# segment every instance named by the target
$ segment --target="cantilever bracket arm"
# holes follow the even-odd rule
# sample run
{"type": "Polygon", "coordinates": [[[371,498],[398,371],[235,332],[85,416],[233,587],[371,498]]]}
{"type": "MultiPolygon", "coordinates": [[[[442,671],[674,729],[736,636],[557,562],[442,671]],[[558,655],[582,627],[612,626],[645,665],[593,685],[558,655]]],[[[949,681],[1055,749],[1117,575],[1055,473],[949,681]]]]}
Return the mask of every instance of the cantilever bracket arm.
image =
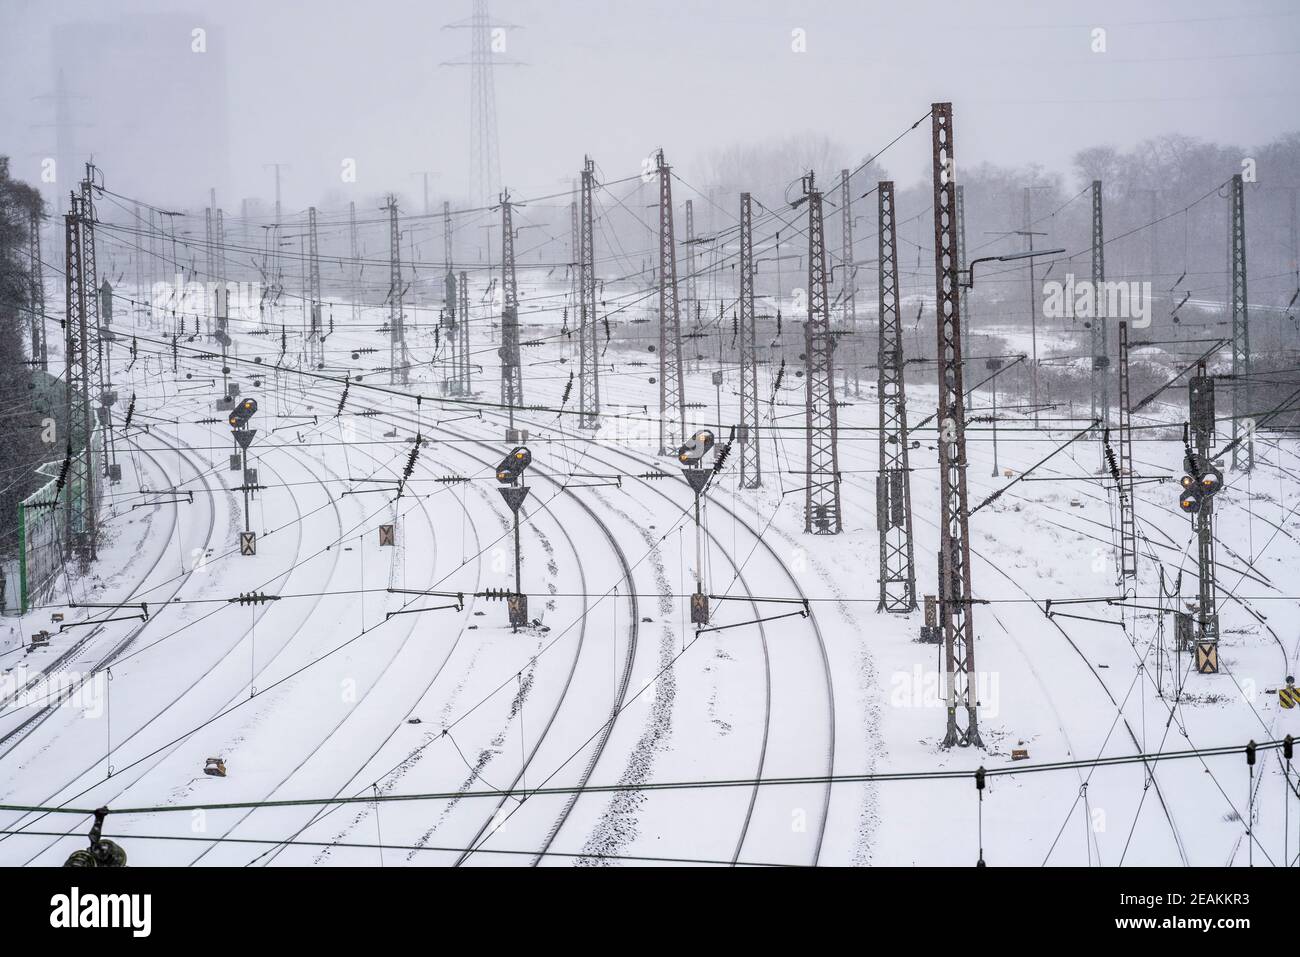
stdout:
{"type": "Polygon", "coordinates": [[[1043,256],[1061,254],[1067,251],[1063,248],[1041,250],[1033,250],[996,256],[982,257],[973,261],[963,270],[958,270],[959,286],[966,288],[973,288],[974,282],[974,265],[985,262],[1006,262],[1043,256]],[[965,278],[961,278],[964,272],[965,278]]]}

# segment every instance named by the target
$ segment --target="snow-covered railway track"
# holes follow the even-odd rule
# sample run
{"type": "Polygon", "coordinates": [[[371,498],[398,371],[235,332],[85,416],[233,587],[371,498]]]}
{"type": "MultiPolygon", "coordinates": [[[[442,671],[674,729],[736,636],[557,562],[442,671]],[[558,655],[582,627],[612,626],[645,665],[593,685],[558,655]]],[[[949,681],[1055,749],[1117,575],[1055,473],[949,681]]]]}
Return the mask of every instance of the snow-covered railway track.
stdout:
{"type": "MultiPolygon", "coordinates": [[[[117,751],[129,744],[189,697],[202,682],[221,668],[240,647],[257,626],[260,616],[256,616],[247,628],[241,629],[218,659],[207,669],[184,687],[179,689],[160,707],[144,720],[130,733],[114,744],[117,751]]],[[[133,771],[131,779],[120,784],[113,796],[114,801],[146,777],[181,746],[189,735],[165,741],[157,748],[128,765],[123,771],[133,771]],[[148,761],[147,765],[139,767],[143,761],[148,761]]],[[[289,495],[296,511],[294,520],[285,525],[294,527],[297,535],[294,551],[296,556],[301,549],[303,512],[296,495],[290,488],[289,495]]],[[[45,805],[58,799],[68,788],[73,787],[95,768],[93,763],[75,774],[40,804],[45,805]]],[[[66,804],[110,781],[122,782],[122,778],[111,778],[95,781],[62,802],[66,804]]],[[[277,651],[264,662],[258,673],[264,673],[278,658],[294,635],[290,635],[277,651]]],[[[264,588],[279,580],[283,584],[292,572],[293,568],[258,587],[264,588]]],[[[283,479],[281,473],[275,468],[263,462],[260,467],[270,475],[283,479]]],[[[48,844],[29,859],[29,863],[47,851],[57,843],[57,839],[48,844]]],[[[227,700],[227,709],[218,709],[218,713],[224,713],[237,700],[233,698],[227,700]]],[[[105,798],[99,797],[99,803],[109,803],[105,798]]],[[[320,602],[318,598],[313,601],[313,608],[320,602]]],[[[118,649],[116,654],[120,655],[123,649],[118,649]]],[[[35,823],[39,816],[29,823],[35,823]]],[[[205,488],[209,487],[204,479],[205,488]]]]}
{"type": "MultiPolygon", "coordinates": [[[[819,861],[827,827],[832,787],[830,779],[834,772],[835,732],[835,711],[833,685],[829,656],[820,626],[810,604],[805,604],[809,611],[807,620],[816,641],[825,687],[827,741],[825,767],[826,782],[822,789],[821,806],[810,863],[816,865],[819,861]]],[[[745,518],[716,497],[710,500],[710,508],[718,508],[749,534],[760,549],[770,558],[799,599],[806,602],[807,597],[797,579],[771,545],[745,518]]],[[[771,665],[765,631],[759,625],[764,658],[764,671],[767,678],[764,697],[765,709],[758,767],[761,774],[768,756],[769,732],[771,724],[771,665]]],[[[755,807],[761,799],[763,789],[757,784],[751,791],[732,859],[733,863],[739,859],[754,818],[755,807]]],[[[678,510],[682,505],[656,484],[631,473],[623,477],[632,477],[640,485],[678,510]]],[[[720,553],[728,556],[751,602],[754,597],[728,547],[709,531],[708,536],[720,553]]],[[[585,457],[617,471],[621,470],[621,464],[595,452],[591,443],[584,452],[585,457]]],[[[644,468],[644,462],[634,453],[613,445],[601,447],[603,452],[611,452],[644,468]]],[[[561,431],[567,437],[589,442],[589,437],[561,431]]],[[[782,803],[788,807],[788,796],[782,803]]]]}
{"type": "MultiPolygon", "coordinates": [[[[146,631],[155,619],[150,618],[131,628],[70,685],[61,689],[55,698],[0,737],[0,761],[13,752],[83,686],[95,676],[103,672],[146,631]]],[[[66,670],[84,653],[89,653],[106,630],[103,625],[96,625],[32,680],[47,680],[55,674],[66,670]]],[[[201,466],[178,446],[171,447],[190,467],[203,483],[205,492],[212,493],[201,466]]],[[[157,603],[162,608],[181,592],[198,569],[191,567],[178,581],[169,598],[157,603]]],[[[164,545],[149,565],[140,580],[146,582],[166,556],[168,548],[164,545]]],[[[215,509],[210,509],[208,526],[204,538],[204,549],[210,544],[215,530],[215,509]]],[[[179,523],[177,509],[167,509],[172,518],[166,541],[170,541],[179,523]]],[[[139,452],[161,469],[161,464],[154,455],[133,442],[139,452]]]]}

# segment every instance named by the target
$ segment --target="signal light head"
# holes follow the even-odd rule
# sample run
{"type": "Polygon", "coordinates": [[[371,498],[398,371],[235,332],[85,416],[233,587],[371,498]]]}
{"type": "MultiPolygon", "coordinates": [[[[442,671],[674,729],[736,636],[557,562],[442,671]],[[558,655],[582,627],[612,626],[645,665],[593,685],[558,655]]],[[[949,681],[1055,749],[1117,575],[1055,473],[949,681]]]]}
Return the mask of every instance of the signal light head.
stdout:
{"type": "Polygon", "coordinates": [[[696,465],[715,444],[715,436],[711,430],[701,429],[688,438],[680,448],[678,452],[679,461],[686,465],[696,465]]]}
{"type": "Polygon", "coordinates": [[[1189,475],[1184,475],[1181,479],[1181,484],[1184,489],[1192,489],[1195,485],[1195,479],[1189,475]]]}
{"type": "Polygon", "coordinates": [[[525,447],[515,447],[500,464],[496,472],[496,479],[503,484],[510,484],[518,480],[531,462],[531,452],[525,447]]]}
{"type": "Polygon", "coordinates": [[[235,428],[243,428],[258,408],[256,400],[250,397],[243,400],[234,407],[228,419],[230,425],[235,428]]]}
{"type": "Polygon", "coordinates": [[[1200,510],[1201,504],[1201,497],[1198,491],[1187,491],[1181,496],[1179,504],[1181,509],[1185,512],[1194,514],[1200,510]]]}

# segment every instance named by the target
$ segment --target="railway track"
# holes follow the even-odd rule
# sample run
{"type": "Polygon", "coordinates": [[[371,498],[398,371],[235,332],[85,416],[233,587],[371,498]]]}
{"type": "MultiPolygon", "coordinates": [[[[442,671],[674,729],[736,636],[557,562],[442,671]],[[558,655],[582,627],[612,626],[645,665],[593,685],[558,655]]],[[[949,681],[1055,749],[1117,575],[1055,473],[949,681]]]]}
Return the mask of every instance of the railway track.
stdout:
{"type": "MultiPolygon", "coordinates": [[[[834,770],[835,724],[834,694],[829,657],[819,623],[811,609],[808,620],[816,642],[826,688],[828,740],[825,773],[829,779],[834,770]]],[[[716,497],[710,500],[710,507],[719,509],[752,537],[755,542],[780,570],[799,598],[806,601],[806,595],[795,577],[764,537],[742,516],[716,497]]],[[[831,786],[828,782],[824,790],[811,860],[813,866],[819,861],[828,820],[831,786]]],[[[771,721],[770,662],[766,661],[767,649],[764,641],[765,671],[770,678],[765,693],[764,732],[759,764],[761,770],[767,754],[768,731],[771,721]]],[[[752,791],[732,861],[738,860],[752,820],[759,790],[757,786],[752,791]]],[[[643,488],[685,513],[682,506],[653,482],[637,477],[633,471],[624,477],[631,477],[643,488]]],[[[634,462],[640,467],[646,465],[636,454],[614,446],[601,446],[603,451],[634,462]]],[[[617,470],[619,465],[592,450],[591,443],[584,453],[586,458],[617,470]]],[[[552,429],[567,438],[590,442],[590,437],[556,428],[552,429]]],[[[729,554],[728,548],[710,531],[708,537],[723,554],[729,554]]]]}
{"type": "MultiPolygon", "coordinates": [[[[54,700],[0,737],[0,747],[8,745],[0,754],[1,762],[58,710],[64,702],[95,676],[104,671],[145,632],[156,619],[151,618],[133,627],[108,649],[73,686],[66,689],[54,700]]],[[[100,624],[61,655],[41,673],[45,679],[68,668],[82,653],[90,650],[95,639],[107,630],[100,624]]],[[[175,586],[170,597],[156,604],[162,608],[178,595],[197,571],[192,567],[175,586]]],[[[164,546],[150,565],[141,581],[147,581],[167,554],[168,547],[164,546]]],[[[211,509],[204,541],[205,549],[211,543],[215,525],[215,509],[211,509]]],[[[203,470],[190,457],[176,448],[177,452],[201,478],[203,470]]],[[[173,509],[173,519],[167,538],[169,544],[179,522],[173,509]]],[[[158,466],[158,459],[136,447],[158,466]]],[[[203,477],[204,490],[211,494],[211,488],[203,477]]]]}

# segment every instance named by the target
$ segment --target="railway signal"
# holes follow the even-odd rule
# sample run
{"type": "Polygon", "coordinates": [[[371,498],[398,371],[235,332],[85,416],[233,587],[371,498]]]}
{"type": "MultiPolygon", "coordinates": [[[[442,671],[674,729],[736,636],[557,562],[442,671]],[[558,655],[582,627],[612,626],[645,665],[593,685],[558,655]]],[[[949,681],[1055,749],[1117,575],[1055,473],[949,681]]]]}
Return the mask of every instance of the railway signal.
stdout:
{"type": "Polygon", "coordinates": [[[706,454],[715,446],[715,435],[711,430],[701,429],[688,438],[678,450],[679,461],[684,465],[694,468],[698,468],[706,454]]]}
{"type": "Polygon", "coordinates": [[[1180,480],[1181,490],[1179,504],[1183,511],[1194,514],[1200,511],[1202,504],[1222,488],[1223,482],[1222,472],[1210,462],[1203,460],[1197,461],[1191,456],[1185,459],[1184,468],[1188,474],[1184,474],[1180,480]]]}
{"type": "Polygon", "coordinates": [[[703,492],[714,469],[704,466],[704,459],[715,446],[715,435],[711,430],[701,429],[688,438],[678,450],[677,457],[683,465],[682,473],[694,494],[694,519],[696,538],[696,570],[697,588],[691,597],[690,618],[692,624],[703,626],[708,624],[710,619],[710,609],[704,581],[703,534],[701,517],[703,492]]]}
{"type": "Polygon", "coordinates": [[[1181,483],[1180,508],[1195,516],[1198,550],[1198,601],[1195,658],[1197,673],[1215,675],[1219,671],[1217,651],[1219,624],[1213,525],[1213,499],[1223,482],[1222,472],[1210,461],[1210,451],[1213,444],[1215,404],[1214,380],[1206,374],[1205,363],[1200,362],[1195,376],[1189,379],[1189,431],[1194,437],[1195,451],[1185,441],[1184,476],[1181,483]]]}
{"type": "Polygon", "coordinates": [[[531,453],[526,447],[518,446],[511,451],[497,467],[496,478],[504,487],[498,489],[511,510],[513,518],[515,565],[515,584],[514,593],[507,597],[509,623],[514,631],[528,624],[528,610],[527,597],[521,590],[521,556],[519,511],[529,491],[528,486],[520,484],[525,472],[532,460],[531,453]]]}
{"type": "MultiPolygon", "coordinates": [[[[249,471],[247,459],[247,450],[258,430],[248,428],[248,424],[258,408],[258,403],[253,397],[246,397],[234,406],[228,419],[239,452],[231,456],[231,471],[242,468],[243,480],[241,487],[244,496],[245,534],[251,534],[251,524],[249,502],[249,493],[257,484],[257,474],[249,471]],[[240,463],[236,467],[236,457],[240,463]]],[[[241,535],[241,554],[250,555],[255,552],[242,549],[243,535],[241,535]]]]}
{"type": "Polygon", "coordinates": [[[250,397],[242,400],[232,410],[228,421],[233,429],[245,429],[250,419],[258,411],[258,405],[255,399],[250,397]]]}
{"type": "Polygon", "coordinates": [[[498,481],[504,484],[514,485],[522,476],[524,471],[531,463],[531,452],[525,447],[520,446],[511,451],[497,468],[496,476],[498,481]]]}

